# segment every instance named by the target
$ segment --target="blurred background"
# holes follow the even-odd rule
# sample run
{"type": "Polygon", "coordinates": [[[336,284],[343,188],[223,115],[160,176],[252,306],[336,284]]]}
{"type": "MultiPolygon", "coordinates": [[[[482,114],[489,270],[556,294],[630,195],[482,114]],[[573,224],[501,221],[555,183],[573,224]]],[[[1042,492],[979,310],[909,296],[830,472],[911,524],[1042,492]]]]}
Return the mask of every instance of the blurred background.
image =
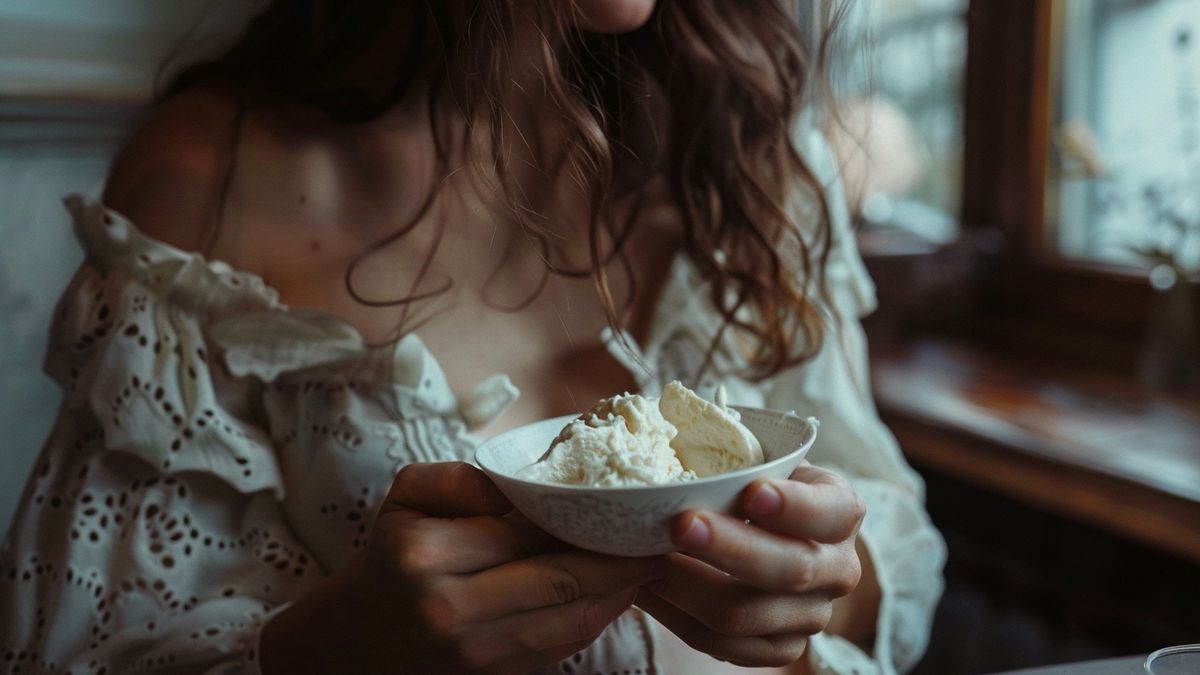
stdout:
{"type": "MultiPolygon", "coordinates": [[[[914,466],[927,478],[929,511],[950,545],[946,592],[921,673],[978,673],[1148,651],[1200,639],[1200,231],[1200,0],[853,0],[842,13],[831,73],[837,102],[823,123],[841,161],[862,252],[879,286],[880,308],[867,322],[878,406],[914,466]]],[[[162,63],[184,45],[190,58],[219,50],[261,3],[224,0],[5,0],[0,9],[0,337],[7,349],[0,353],[0,527],[7,527],[27,473],[53,418],[60,395],[39,370],[50,310],[80,258],[59,200],[70,191],[98,193],[109,158],[143,110],[162,63]]]]}

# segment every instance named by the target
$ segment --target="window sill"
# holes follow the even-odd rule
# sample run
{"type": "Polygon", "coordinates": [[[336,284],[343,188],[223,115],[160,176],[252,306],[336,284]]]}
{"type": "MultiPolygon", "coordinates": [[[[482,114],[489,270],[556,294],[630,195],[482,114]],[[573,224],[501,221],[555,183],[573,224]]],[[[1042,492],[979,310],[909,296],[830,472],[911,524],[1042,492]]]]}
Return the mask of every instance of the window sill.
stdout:
{"type": "Polygon", "coordinates": [[[1055,513],[1088,521],[1127,537],[1200,562],[1200,448],[1200,401],[1152,393],[1129,378],[1082,369],[1036,363],[945,340],[920,339],[875,351],[872,358],[874,391],[883,420],[892,428],[910,460],[918,467],[928,466],[1055,513]]]}

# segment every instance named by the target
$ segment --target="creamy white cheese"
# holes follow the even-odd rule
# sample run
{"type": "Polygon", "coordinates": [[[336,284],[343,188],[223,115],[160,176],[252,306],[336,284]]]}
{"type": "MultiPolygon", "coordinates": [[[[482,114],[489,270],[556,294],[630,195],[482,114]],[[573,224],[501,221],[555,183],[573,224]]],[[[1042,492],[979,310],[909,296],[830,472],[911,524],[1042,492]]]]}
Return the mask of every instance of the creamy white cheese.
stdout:
{"type": "Polygon", "coordinates": [[[763,462],[761,444],[741,422],[736,411],[725,406],[720,392],[716,403],[706,401],[678,382],[671,382],[665,389],[661,399],[625,394],[602,400],[591,410],[567,425],[542,460],[524,469],[521,476],[530,480],[605,487],[658,484],[683,481],[733,470],[763,462]]]}
{"type": "Polygon", "coordinates": [[[659,402],[659,408],[664,418],[679,430],[670,443],[683,467],[701,477],[724,473],[748,466],[761,464],[764,460],[761,442],[741,423],[738,411],[724,405],[723,392],[719,390],[716,403],[705,400],[677,381],[667,385],[659,402]]]}

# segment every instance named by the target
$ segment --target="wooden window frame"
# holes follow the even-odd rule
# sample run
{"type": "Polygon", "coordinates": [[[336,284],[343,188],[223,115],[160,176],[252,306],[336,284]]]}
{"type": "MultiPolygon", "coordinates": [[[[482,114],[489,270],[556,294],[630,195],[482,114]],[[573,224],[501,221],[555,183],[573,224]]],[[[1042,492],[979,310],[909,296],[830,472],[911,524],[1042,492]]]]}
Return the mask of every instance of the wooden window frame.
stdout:
{"type": "Polygon", "coordinates": [[[1064,259],[1049,242],[1046,229],[1047,171],[1050,153],[1054,84],[1055,13],[1062,0],[971,0],[967,16],[968,46],[964,88],[964,147],[961,221],[964,237],[983,241],[973,281],[980,313],[966,331],[1001,348],[1066,357],[1123,370],[1134,369],[1154,298],[1146,273],[1135,269],[1064,259]]]}

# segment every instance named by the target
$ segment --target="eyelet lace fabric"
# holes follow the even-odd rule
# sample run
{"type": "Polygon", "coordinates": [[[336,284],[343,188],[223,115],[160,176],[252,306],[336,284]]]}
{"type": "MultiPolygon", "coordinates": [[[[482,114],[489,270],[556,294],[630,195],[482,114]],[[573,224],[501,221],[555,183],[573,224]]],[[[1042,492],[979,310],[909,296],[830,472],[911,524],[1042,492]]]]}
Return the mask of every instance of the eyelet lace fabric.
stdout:
{"type": "MultiPolygon", "coordinates": [[[[471,431],[499,415],[518,393],[503,374],[487,380],[465,401],[453,396],[437,363],[415,334],[388,348],[368,348],[354,329],[330,315],[287,308],[259,278],[147,238],[132,224],[92,200],[67,199],[86,258],[57,307],[44,368],[64,392],[59,415],[25,488],[20,507],[0,555],[0,673],[257,673],[257,638],[262,625],[364,547],[376,509],[397,470],[412,462],[468,459],[477,441],[471,431]]],[[[875,649],[869,654],[834,636],[815,635],[807,656],[821,673],[890,673],[905,670],[921,656],[940,587],[944,545],[923,511],[921,485],[873,410],[865,380],[865,345],[856,317],[869,309],[873,293],[841,214],[834,214],[841,236],[828,272],[842,319],[819,358],[761,385],[737,380],[738,344],[724,341],[703,390],[725,385],[732,403],[801,410],[822,418],[822,432],[810,459],[836,468],[853,480],[869,509],[862,531],[884,589],[875,649]]],[[[694,270],[680,257],[664,293],[650,339],[633,355],[609,334],[613,354],[629,363],[645,393],[655,394],[661,382],[693,373],[717,325],[694,270]]],[[[566,674],[665,672],[655,657],[657,623],[635,608],[611,625],[595,644],[551,670],[566,674]]],[[[817,145],[814,164],[833,170],[817,145]]]]}

